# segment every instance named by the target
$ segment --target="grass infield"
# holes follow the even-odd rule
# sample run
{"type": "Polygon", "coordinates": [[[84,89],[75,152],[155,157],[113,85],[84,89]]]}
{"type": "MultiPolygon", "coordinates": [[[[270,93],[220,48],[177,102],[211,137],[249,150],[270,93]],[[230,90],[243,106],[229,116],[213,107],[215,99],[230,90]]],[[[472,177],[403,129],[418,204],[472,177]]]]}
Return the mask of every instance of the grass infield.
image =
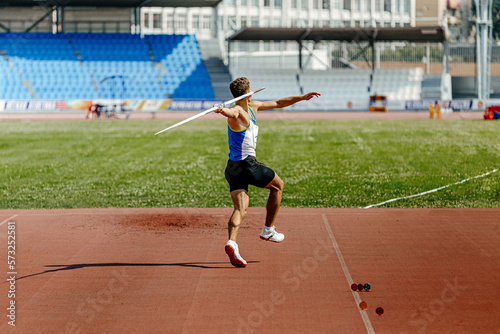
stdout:
{"type": "MultiPolygon", "coordinates": [[[[117,207],[232,207],[224,172],[228,152],[225,120],[197,120],[157,136],[152,134],[174,123],[170,121],[130,121],[47,122],[28,122],[6,121],[0,123],[0,208],[82,208],[117,207]]],[[[500,122],[460,120],[453,121],[419,120],[310,121],[258,121],[260,126],[257,159],[273,168],[285,182],[282,207],[361,207],[391,199],[423,192],[485,173],[500,167],[500,122]]],[[[404,208],[419,207],[500,207],[500,171],[483,178],[476,179],[419,197],[392,202],[383,206],[404,208]]],[[[265,206],[268,191],[250,187],[250,206],[265,206]]]]}

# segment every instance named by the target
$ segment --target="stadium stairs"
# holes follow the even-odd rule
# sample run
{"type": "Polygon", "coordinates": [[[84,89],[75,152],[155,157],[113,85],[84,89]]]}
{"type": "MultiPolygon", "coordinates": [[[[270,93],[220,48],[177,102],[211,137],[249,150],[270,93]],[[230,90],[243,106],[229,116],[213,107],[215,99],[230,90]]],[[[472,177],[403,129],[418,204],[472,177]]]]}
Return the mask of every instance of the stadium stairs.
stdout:
{"type": "Polygon", "coordinates": [[[441,99],[441,75],[424,75],[424,77],[422,83],[422,99],[441,99]]]}
{"type": "Polygon", "coordinates": [[[232,80],[228,67],[223,63],[218,41],[217,39],[210,39],[208,40],[201,40],[198,42],[200,48],[201,56],[204,62],[210,77],[212,87],[216,100],[229,100],[233,98],[229,90],[229,84],[232,80]]]}

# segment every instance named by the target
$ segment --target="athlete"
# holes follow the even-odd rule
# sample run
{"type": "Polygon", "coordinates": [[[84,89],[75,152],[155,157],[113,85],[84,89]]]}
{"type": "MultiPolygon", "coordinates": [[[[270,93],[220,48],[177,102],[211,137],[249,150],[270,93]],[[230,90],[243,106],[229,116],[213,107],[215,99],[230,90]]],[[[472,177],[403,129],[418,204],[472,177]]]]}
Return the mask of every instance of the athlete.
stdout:
{"type": "MultiPolygon", "coordinates": [[[[247,212],[249,204],[248,184],[270,190],[266,208],[266,217],[265,224],[260,235],[261,239],[278,243],[284,240],[284,234],[276,232],[274,224],[280,205],[284,183],[281,179],[272,169],[256,160],[255,150],[257,141],[258,129],[256,122],[257,111],[286,107],[301,101],[321,96],[317,91],[298,96],[292,96],[271,101],[252,101],[251,96],[237,101],[235,105],[229,108],[218,105],[215,112],[227,117],[228,129],[229,158],[225,171],[225,177],[230,187],[230,193],[234,206],[234,210],[228,222],[228,228],[229,240],[225,246],[225,250],[233,267],[246,267],[247,263],[241,256],[236,242],[240,226],[247,212]]],[[[250,81],[241,76],[230,83],[230,91],[235,98],[245,94],[251,92],[250,81]]]]}

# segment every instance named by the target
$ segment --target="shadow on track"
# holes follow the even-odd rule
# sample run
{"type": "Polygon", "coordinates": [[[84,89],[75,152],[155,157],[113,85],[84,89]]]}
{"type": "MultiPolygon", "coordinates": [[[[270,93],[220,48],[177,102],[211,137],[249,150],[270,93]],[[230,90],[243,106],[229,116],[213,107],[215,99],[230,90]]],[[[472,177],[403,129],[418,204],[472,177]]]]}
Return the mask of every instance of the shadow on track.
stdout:
{"type": "MultiPolygon", "coordinates": [[[[94,263],[82,264],[60,265],[47,265],[44,267],[55,268],[55,269],[46,270],[41,272],[23,276],[16,279],[18,280],[35,276],[67,270],[71,270],[94,267],[164,267],[169,267],[173,266],[178,267],[188,267],[192,268],[213,269],[228,269],[235,268],[228,262],[186,262],[182,263],[94,263]]],[[[261,261],[248,261],[248,263],[257,263],[261,261]]]]}

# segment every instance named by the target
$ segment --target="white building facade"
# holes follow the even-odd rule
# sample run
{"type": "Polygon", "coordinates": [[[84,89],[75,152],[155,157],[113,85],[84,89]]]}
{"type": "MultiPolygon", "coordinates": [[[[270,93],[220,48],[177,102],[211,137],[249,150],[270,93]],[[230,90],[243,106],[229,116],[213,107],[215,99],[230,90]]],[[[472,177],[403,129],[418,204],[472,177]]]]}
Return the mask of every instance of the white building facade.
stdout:
{"type": "Polygon", "coordinates": [[[226,37],[243,27],[362,27],[377,26],[392,27],[415,26],[415,0],[224,0],[215,8],[162,8],[154,7],[142,8],[141,12],[142,18],[142,34],[196,34],[198,39],[205,39],[216,38],[218,34],[222,34],[226,37]]]}

